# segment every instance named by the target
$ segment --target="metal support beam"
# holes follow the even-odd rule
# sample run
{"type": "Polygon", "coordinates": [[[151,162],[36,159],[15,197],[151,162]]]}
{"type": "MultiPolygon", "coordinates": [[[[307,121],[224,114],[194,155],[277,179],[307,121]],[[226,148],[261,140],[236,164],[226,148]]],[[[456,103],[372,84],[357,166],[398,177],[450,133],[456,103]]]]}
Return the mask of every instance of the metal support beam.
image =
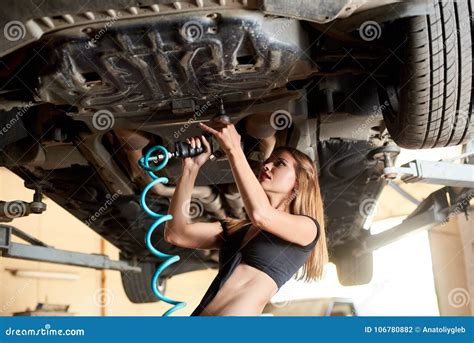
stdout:
{"type": "Polygon", "coordinates": [[[43,243],[36,245],[23,244],[11,242],[11,238],[14,233],[22,238],[30,237],[28,235],[13,227],[8,225],[0,225],[0,256],[5,257],[23,259],[27,260],[45,262],[61,264],[98,269],[107,269],[121,271],[141,272],[141,268],[130,264],[125,261],[120,261],[110,260],[108,256],[97,254],[88,254],[57,249],[47,246],[43,243]],[[17,234],[19,231],[21,234],[17,234]]]}
{"type": "Polygon", "coordinates": [[[388,167],[384,168],[384,174],[391,174],[393,173],[400,174],[402,181],[409,183],[417,182],[433,184],[437,184],[456,187],[474,188],[474,165],[466,164],[458,164],[440,161],[434,161],[414,160],[399,167],[388,167]]]}
{"type": "Polygon", "coordinates": [[[454,187],[469,188],[474,188],[474,140],[472,140],[462,146],[462,154],[452,158],[436,161],[413,160],[399,167],[395,167],[391,164],[385,164],[384,175],[386,177],[392,176],[397,174],[401,176],[401,180],[407,183],[411,183],[418,182],[432,184],[437,184],[454,187]],[[462,159],[466,160],[462,163],[452,163],[462,159]]]}
{"type": "Polygon", "coordinates": [[[375,235],[368,236],[362,243],[362,248],[354,250],[353,254],[357,256],[362,254],[371,252],[382,247],[398,240],[415,231],[431,229],[440,224],[447,221],[451,215],[462,213],[463,210],[468,211],[469,201],[474,195],[474,190],[467,190],[459,197],[459,201],[455,203],[448,201],[449,187],[445,187],[432,193],[400,224],[392,228],[375,235]]]}

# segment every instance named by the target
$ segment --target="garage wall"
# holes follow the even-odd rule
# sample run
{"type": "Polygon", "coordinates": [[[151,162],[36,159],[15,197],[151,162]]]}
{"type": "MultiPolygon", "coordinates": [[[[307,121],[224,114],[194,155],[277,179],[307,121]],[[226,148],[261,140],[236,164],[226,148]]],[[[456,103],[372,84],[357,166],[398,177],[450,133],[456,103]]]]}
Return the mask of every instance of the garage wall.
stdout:
{"type": "MultiPolygon", "coordinates": [[[[93,315],[161,315],[172,306],[162,302],[150,304],[132,304],[127,298],[121,286],[120,273],[116,271],[107,271],[103,272],[92,269],[4,258],[0,258],[0,315],[5,316],[35,308],[38,302],[57,304],[70,305],[69,313],[86,316],[93,315]],[[27,278],[14,276],[10,270],[61,272],[59,273],[71,273],[73,277],[79,277],[76,281],[27,278]]],[[[43,214],[14,219],[10,224],[56,248],[87,253],[100,253],[102,239],[95,232],[57,205],[51,199],[45,198],[47,209],[43,214]]],[[[188,316],[198,304],[217,272],[210,269],[176,276],[168,280],[167,297],[189,303],[186,307],[174,313],[173,316],[188,316]]],[[[24,188],[22,180],[4,168],[0,168],[0,199],[9,201],[14,200],[32,201],[33,191],[24,188]]],[[[105,243],[105,252],[110,258],[118,259],[118,250],[109,243],[105,243]]],[[[26,243],[16,238],[15,242],[26,243]]]]}
{"type": "Polygon", "coordinates": [[[435,285],[440,311],[440,315],[449,316],[474,316],[474,212],[472,209],[468,218],[462,213],[458,215],[450,217],[450,221],[429,231],[429,236],[433,265],[433,272],[435,280],[435,285]]]}

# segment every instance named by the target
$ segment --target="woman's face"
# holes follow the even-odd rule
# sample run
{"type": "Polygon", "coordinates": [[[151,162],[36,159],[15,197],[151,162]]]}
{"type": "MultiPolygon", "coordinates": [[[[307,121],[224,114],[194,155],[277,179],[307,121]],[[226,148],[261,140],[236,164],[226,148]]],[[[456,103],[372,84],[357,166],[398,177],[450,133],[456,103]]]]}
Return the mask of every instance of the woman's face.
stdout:
{"type": "Polygon", "coordinates": [[[289,194],[294,188],[296,181],[296,173],[295,169],[296,161],[289,152],[283,151],[270,156],[264,163],[258,176],[260,183],[265,191],[271,191],[284,194],[289,194]],[[271,177],[269,178],[265,176],[265,172],[271,177]]]}

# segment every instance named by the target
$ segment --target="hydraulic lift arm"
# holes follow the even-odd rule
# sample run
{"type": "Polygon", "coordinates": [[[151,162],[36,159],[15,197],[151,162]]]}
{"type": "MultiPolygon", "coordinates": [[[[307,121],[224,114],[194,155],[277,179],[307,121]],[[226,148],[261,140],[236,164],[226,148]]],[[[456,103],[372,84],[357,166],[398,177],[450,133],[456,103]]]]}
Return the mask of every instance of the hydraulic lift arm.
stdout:
{"type": "Polygon", "coordinates": [[[141,268],[130,264],[124,261],[118,261],[110,260],[108,256],[97,254],[91,254],[68,251],[54,248],[30,236],[26,233],[12,226],[0,224],[0,256],[5,257],[53,263],[99,269],[106,269],[122,271],[140,272],[141,268]],[[12,242],[12,236],[16,236],[30,243],[31,244],[24,244],[12,242]]]}

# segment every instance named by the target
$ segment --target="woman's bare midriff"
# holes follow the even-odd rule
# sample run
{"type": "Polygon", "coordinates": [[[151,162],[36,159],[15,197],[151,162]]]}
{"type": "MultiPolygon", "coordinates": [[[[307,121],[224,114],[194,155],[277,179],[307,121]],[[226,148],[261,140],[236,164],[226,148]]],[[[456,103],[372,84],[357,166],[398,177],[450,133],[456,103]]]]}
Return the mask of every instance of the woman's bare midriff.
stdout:
{"type": "Polygon", "coordinates": [[[241,262],[226,281],[212,300],[200,314],[202,316],[252,316],[261,314],[265,306],[278,291],[277,285],[273,279],[261,270],[241,262]]]}

